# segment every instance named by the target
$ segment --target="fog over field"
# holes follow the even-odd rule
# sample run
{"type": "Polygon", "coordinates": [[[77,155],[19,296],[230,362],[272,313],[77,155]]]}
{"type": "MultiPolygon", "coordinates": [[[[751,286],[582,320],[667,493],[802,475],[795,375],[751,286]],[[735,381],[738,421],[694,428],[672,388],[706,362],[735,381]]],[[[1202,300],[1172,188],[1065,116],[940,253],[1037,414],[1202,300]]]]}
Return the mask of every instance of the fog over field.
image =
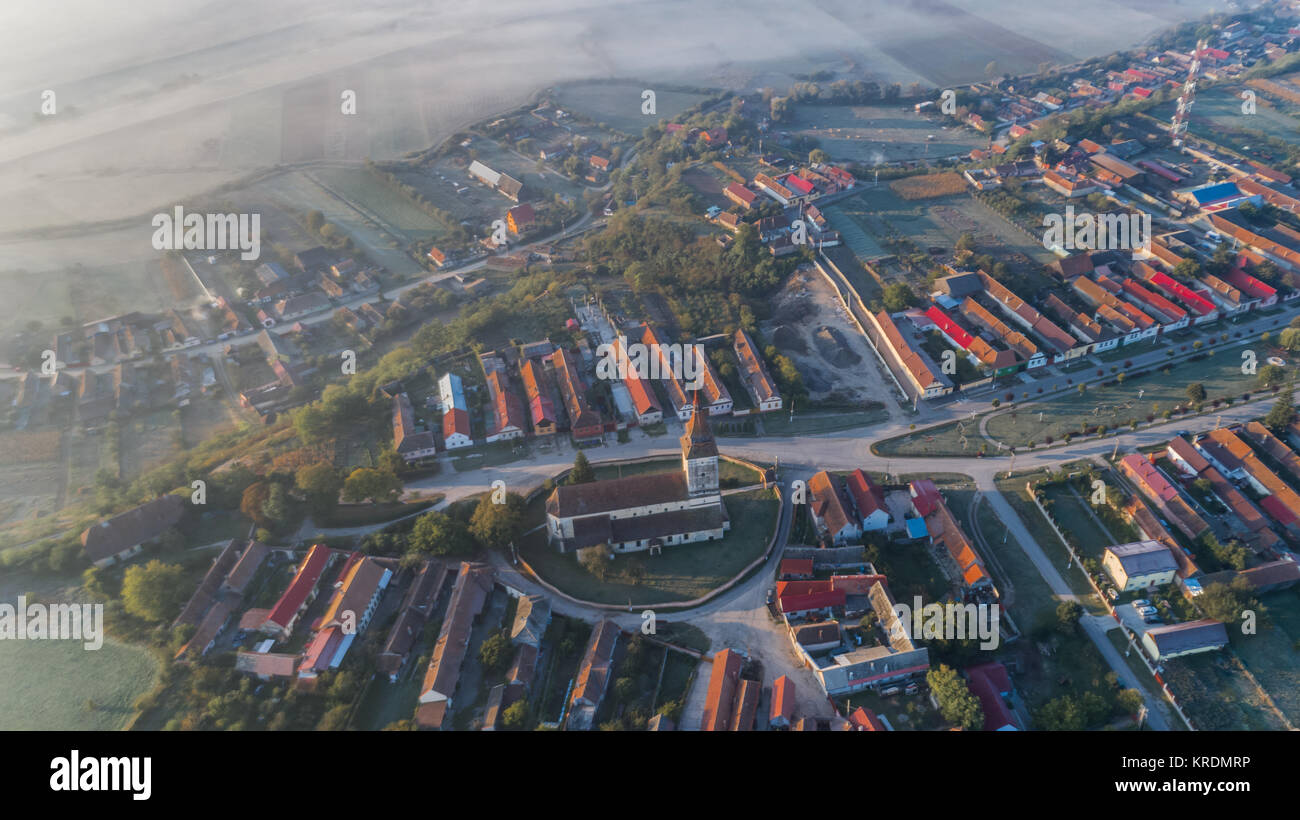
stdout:
{"type": "Polygon", "coordinates": [[[4,4],[0,17],[0,273],[122,262],[150,257],[146,216],[176,202],[278,165],[393,157],[430,146],[470,121],[525,100],[540,88],[568,80],[611,77],[740,89],[789,85],[791,74],[831,69],[874,81],[935,86],[979,79],[991,59],[1004,71],[1031,71],[1044,62],[1066,62],[1130,46],[1171,24],[1225,7],[1210,0],[1098,0],[1088,4],[1015,0],[497,0],[490,2],[401,2],[397,0],[132,0],[47,0],[4,4]],[[357,92],[357,116],[344,118],[338,110],[343,89],[357,92]],[[56,94],[56,115],[38,114],[46,89],[56,94]]]}

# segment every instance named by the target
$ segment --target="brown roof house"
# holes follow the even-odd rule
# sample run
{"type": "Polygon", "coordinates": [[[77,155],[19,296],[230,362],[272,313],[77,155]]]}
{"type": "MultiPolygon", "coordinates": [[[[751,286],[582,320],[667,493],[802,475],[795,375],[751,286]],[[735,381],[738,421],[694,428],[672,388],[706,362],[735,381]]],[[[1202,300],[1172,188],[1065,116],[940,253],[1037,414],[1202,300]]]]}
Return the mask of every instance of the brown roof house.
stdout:
{"type": "Polygon", "coordinates": [[[486,605],[492,591],[493,577],[491,568],[486,565],[462,562],[435,648],[423,682],[415,717],[417,727],[424,729],[440,729],[451,707],[463,661],[467,652],[474,622],[486,605]]]}
{"type": "Polygon", "coordinates": [[[579,669],[570,703],[570,711],[566,725],[567,730],[590,730],[611,677],[613,655],[620,631],[615,623],[605,618],[594,629],[579,669]]]}
{"type": "Polygon", "coordinates": [[[155,540],[170,528],[180,522],[185,512],[186,500],[180,496],[170,494],[159,497],[118,515],[91,526],[81,533],[80,540],[87,557],[97,567],[105,567],[138,554],[145,544],[155,540]]]}

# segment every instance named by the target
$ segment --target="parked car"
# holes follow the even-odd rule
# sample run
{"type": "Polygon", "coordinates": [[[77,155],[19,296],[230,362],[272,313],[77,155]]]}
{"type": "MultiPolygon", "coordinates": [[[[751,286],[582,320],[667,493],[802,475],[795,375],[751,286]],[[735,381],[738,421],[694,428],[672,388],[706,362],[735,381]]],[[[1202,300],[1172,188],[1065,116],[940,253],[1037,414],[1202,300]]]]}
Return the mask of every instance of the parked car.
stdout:
{"type": "Polygon", "coordinates": [[[1111,587],[1106,589],[1106,596],[1112,600],[1116,600],[1119,596],[1118,592],[1115,588],[1111,587]]]}
{"type": "Polygon", "coordinates": [[[1146,599],[1135,599],[1132,603],[1135,608],[1140,607],[1150,606],[1150,601],[1146,599]]]}

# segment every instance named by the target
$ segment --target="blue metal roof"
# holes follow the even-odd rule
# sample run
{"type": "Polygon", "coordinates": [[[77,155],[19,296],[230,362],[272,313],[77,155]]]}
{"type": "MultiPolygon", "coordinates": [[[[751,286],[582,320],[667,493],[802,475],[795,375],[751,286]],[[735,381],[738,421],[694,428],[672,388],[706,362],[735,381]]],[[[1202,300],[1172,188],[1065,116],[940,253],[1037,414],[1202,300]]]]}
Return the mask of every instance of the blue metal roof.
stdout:
{"type": "Polygon", "coordinates": [[[906,526],[908,534],[911,538],[920,538],[929,537],[928,528],[924,519],[919,518],[906,519],[906,526]]]}
{"type": "Polygon", "coordinates": [[[1203,205],[1235,197],[1242,195],[1235,182],[1228,181],[1194,190],[1191,192],[1199,204],[1203,205]]]}

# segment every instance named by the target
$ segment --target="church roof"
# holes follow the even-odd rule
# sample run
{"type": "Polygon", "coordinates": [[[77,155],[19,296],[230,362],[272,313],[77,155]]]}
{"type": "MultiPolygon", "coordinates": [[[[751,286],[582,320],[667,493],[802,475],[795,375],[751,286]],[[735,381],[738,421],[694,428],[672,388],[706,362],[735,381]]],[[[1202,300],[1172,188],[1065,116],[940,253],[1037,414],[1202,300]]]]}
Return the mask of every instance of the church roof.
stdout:
{"type": "Polygon", "coordinates": [[[595,515],[634,506],[649,506],[688,499],[686,478],[681,471],[643,474],[573,485],[556,486],[547,503],[547,512],[561,518],[595,515]]]}
{"type": "Polygon", "coordinates": [[[717,457],[718,451],[707,420],[707,411],[703,406],[701,398],[701,392],[696,390],[693,396],[693,407],[691,416],[687,423],[685,433],[680,439],[684,458],[689,459],[708,457],[717,457]]]}

